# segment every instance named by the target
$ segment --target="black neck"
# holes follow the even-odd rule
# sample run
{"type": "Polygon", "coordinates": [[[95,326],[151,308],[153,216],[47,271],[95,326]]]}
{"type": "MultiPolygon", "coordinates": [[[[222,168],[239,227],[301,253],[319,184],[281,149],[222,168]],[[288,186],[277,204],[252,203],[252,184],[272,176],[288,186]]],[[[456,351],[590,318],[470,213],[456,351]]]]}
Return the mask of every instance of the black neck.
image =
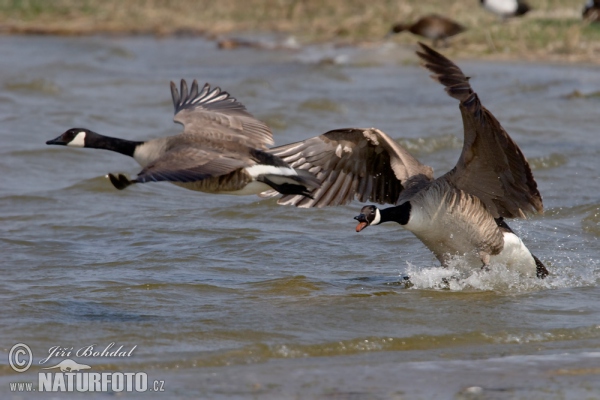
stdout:
{"type": "Polygon", "coordinates": [[[408,201],[398,206],[386,208],[387,209],[380,210],[381,219],[380,223],[387,222],[391,221],[396,222],[402,225],[406,225],[409,221],[411,209],[412,207],[409,201],[408,201]]]}
{"type": "Polygon", "coordinates": [[[127,140],[118,138],[110,137],[90,132],[86,134],[85,143],[85,147],[109,150],[133,157],[134,152],[137,146],[142,144],[145,142],[127,140]]]}

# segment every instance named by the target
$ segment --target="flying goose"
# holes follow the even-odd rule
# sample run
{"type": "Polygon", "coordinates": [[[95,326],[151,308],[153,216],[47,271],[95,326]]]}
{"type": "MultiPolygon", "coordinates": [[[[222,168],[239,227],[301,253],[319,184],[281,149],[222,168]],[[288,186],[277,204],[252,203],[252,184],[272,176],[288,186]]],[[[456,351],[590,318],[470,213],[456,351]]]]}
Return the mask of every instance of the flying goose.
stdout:
{"type": "Polygon", "coordinates": [[[144,183],[152,181],[167,181],[188,189],[211,193],[234,194],[257,194],[269,189],[288,195],[309,196],[308,191],[318,186],[318,181],[308,172],[295,170],[280,158],[265,151],[273,141],[270,129],[247,112],[245,107],[228,93],[217,87],[212,88],[206,83],[200,92],[195,79],[189,91],[185,80],[181,80],[180,93],[171,81],[171,92],[175,110],[174,121],[184,126],[184,131],[177,135],[145,141],[133,141],[105,136],[83,128],[71,128],[55,139],[47,141],[46,144],[111,150],[134,158],[143,168],[133,181],[122,175],[108,175],[113,185],[121,190],[134,183],[144,183]]]}
{"type": "Polygon", "coordinates": [[[481,5],[487,10],[499,16],[504,19],[511,17],[521,16],[525,14],[531,10],[530,6],[522,0],[480,0],[481,5]]]}
{"type": "Polygon", "coordinates": [[[271,153],[282,158],[297,170],[306,170],[316,175],[322,186],[311,191],[311,198],[294,195],[283,196],[278,203],[295,205],[299,207],[320,207],[346,204],[354,200],[396,205],[382,210],[373,205],[363,206],[356,228],[358,232],[370,226],[393,220],[410,231],[430,249],[443,266],[447,266],[454,257],[463,257],[469,267],[485,268],[492,262],[499,262],[523,273],[544,278],[548,273],[547,269],[525,246],[521,240],[508,226],[503,218],[524,218],[528,213],[543,212],[543,202],[528,163],[519,148],[492,114],[481,103],[477,94],[472,90],[468,79],[454,63],[420,42],[421,51],[417,52],[425,67],[434,73],[433,78],[444,85],[448,94],[459,101],[464,127],[464,145],[456,167],[434,180],[432,168],[421,163],[405,149],[379,129],[337,129],[307,140],[270,149],[271,153]]]}
{"type": "Polygon", "coordinates": [[[448,18],[435,14],[431,14],[421,18],[412,24],[400,23],[394,24],[386,37],[405,31],[424,37],[433,41],[433,46],[437,48],[437,43],[441,40],[446,45],[446,38],[459,34],[467,29],[464,26],[448,18]]]}

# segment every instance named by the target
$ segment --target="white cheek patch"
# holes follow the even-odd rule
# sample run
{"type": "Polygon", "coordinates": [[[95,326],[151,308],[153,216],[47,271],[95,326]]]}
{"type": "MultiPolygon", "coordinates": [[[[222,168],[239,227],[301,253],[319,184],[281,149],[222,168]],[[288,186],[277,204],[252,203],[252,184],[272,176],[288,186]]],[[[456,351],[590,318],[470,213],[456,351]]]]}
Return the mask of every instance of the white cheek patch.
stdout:
{"type": "Polygon", "coordinates": [[[376,225],[380,223],[381,221],[381,216],[380,211],[377,207],[375,210],[375,217],[371,223],[369,224],[372,225],[376,225]]]}
{"type": "Polygon", "coordinates": [[[68,144],[67,142],[67,146],[76,147],[85,147],[85,142],[86,132],[80,131],[68,144]]]}
{"type": "Polygon", "coordinates": [[[259,164],[246,168],[246,170],[253,178],[257,178],[258,176],[268,174],[288,176],[296,176],[297,174],[295,170],[291,168],[285,167],[280,167],[265,165],[261,165],[259,164]]]}

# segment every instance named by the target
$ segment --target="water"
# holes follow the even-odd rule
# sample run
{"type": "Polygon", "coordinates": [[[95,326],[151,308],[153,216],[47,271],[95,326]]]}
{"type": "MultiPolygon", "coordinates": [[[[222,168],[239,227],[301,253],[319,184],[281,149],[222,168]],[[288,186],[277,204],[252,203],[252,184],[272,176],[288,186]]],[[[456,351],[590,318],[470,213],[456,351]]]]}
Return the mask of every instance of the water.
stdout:
{"type": "Polygon", "coordinates": [[[304,139],[334,128],[376,126],[393,136],[440,175],[454,166],[462,144],[462,125],[457,104],[419,67],[411,50],[386,45],[360,49],[320,47],[291,51],[242,50],[226,52],[201,39],[0,37],[0,107],[1,152],[0,219],[2,347],[0,390],[3,398],[41,398],[39,394],[10,393],[10,382],[37,382],[42,360],[54,345],[75,351],[86,346],[135,348],[130,357],[112,358],[57,355],[44,364],[50,367],[69,357],[97,372],[146,372],[151,380],[161,380],[169,398],[246,398],[425,399],[600,398],[600,180],[597,173],[600,142],[598,138],[600,75],[597,67],[492,63],[459,61],[485,105],[495,114],[531,162],[546,207],[545,215],[510,223],[551,272],[547,280],[524,279],[498,267],[443,285],[453,271],[439,268],[434,258],[414,236],[395,225],[372,227],[357,235],[353,219],[362,205],[315,210],[289,208],[255,197],[214,196],[188,191],[166,183],[139,185],[117,192],[104,177],[108,172],[134,174],[140,170],[132,159],[107,151],[53,147],[44,145],[70,127],[86,127],[103,134],[139,141],[177,133],[167,82],[184,78],[220,85],[242,101],[254,115],[271,125],[277,145],[304,139]],[[7,355],[16,342],[30,345],[35,365],[19,375],[9,366],[7,355]],[[415,286],[407,289],[400,278],[409,274],[415,286]]]}

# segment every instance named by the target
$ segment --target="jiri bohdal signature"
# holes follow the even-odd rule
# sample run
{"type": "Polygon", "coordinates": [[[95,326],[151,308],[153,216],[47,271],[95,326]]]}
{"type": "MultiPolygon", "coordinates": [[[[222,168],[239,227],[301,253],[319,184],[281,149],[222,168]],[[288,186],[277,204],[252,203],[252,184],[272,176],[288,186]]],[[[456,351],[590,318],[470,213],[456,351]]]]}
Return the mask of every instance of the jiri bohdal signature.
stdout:
{"type": "Polygon", "coordinates": [[[74,356],[79,357],[95,357],[93,358],[102,357],[131,357],[134,351],[138,347],[135,345],[128,350],[121,345],[115,349],[116,344],[112,342],[103,348],[99,347],[97,344],[93,344],[74,350],[74,347],[53,346],[49,348],[47,357],[39,361],[39,364],[44,364],[54,357],[60,357],[65,358],[74,356]]]}

